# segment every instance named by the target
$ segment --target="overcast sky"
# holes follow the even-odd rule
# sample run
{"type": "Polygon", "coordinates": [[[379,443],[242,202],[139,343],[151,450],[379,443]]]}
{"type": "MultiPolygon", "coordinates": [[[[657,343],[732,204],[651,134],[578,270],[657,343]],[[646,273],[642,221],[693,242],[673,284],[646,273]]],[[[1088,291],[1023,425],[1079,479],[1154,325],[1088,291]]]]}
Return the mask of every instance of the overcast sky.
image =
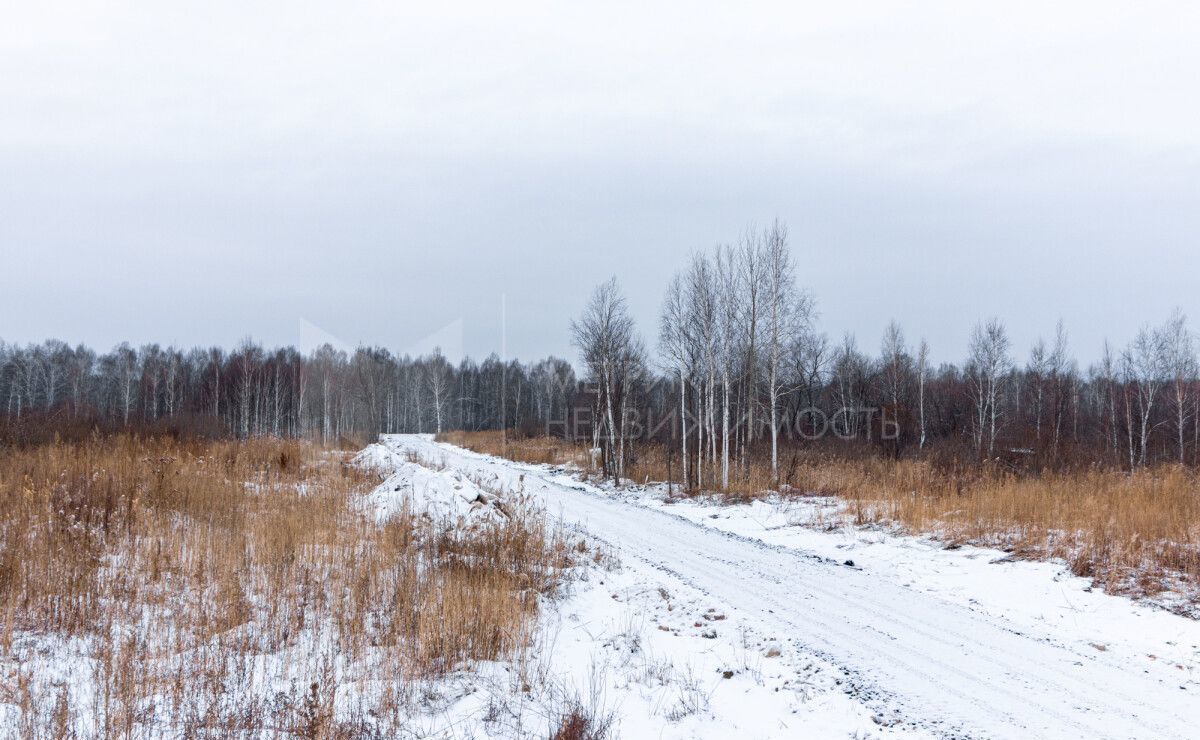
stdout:
{"type": "Polygon", "coordinates": [[[441,343],[479,356],[501,348],[501,298],[506,294],[507,352],[529,358],[550,353],[572,356],[566,324],[598,281],[617,275],[652,346],[664,284],[690,255],[778,217],[789,223],[800,279],[817,297],[823,327],[833,338],[851,330],[871,352],[892,316],[912,339],[927,336],[937,360],[960,359],[973,323],[992,314],[1008,322],[1019,354],[1063,317],[1079,357],[1093,359],[1105,337],[1124,344],[1143,321],[1161,322],[1175,306],[1200,319],[1200,18],[1196,3],[729,3],[577,2],[456,4],[173,2],[6,3],[0,40],[0,339],[25,342],[53,336],[106,349],[119,341],[231,345],[247,335],[268,343],[311,344],[325,336],[404,349],[441,343]]]}

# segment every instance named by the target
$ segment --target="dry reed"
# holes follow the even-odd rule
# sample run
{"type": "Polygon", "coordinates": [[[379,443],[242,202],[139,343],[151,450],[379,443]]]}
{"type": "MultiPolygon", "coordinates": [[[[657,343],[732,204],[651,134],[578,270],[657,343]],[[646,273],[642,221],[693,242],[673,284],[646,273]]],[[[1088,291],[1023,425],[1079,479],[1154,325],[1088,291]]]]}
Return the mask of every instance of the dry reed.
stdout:
{"type": "Polygon", "coordinates": [[[505,434],[498,430],[469,432],[458,431],[442,433],[436,437],[437,441],[449,443],[478,452],[508,459],[517,462],[558,466],[572,464],[583,466],[588,465],[588,456],[585,449],[580,445],[552,437],[526,437],[511,433],[505,434]]]}
{"type": "Polygon", "coordinates": [[[387,734],[402,725],[420,682],[486,660],[521,660],[529,647],[540,595],[553,592],[571,561],[571,549],[537,511],[519,510],[511,518],[462,531],[407,510],[380,526],[355,504],[374,482],[339,454],[297,441],[201,442],[117,437],[0,451],[0,687],[0,702],[20,709],[19,735],[33,737],[99,736],[288,734],[310,738],[387,734]],[[87,677],[62,681],[64,665],[87,677]]]}

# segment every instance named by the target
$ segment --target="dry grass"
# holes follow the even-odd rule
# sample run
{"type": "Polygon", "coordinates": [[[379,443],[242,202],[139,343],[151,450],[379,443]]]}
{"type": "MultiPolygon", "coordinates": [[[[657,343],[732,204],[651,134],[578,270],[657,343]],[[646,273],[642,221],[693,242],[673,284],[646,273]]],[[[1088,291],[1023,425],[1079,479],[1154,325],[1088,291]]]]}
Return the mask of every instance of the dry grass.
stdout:
{"type": "Polygon", "coordinates": [[[574,705],[561,715],[556,727],[552,729],[550,740],[603,740],[610,736],[612,721],[610,717],[598,717],[580,705],[574,705]]]}
{"type": "Polygon", "coordinates": [[[506,435],[497,430],[468,432],[458,431],[439,434],[435,440],[466,448],[474,451],[524,463],[537,464],[562,465],[573,463],[583,467],[588,466],[588,456],[583,446],[552,437],[522,437],[511,432],[506,435]]]}
{"type": "MultiPolygon", "coordinates": [[[[909,533],[934,535],[951,546],[969,543],[1002,548],[1021,558],[1066,560],[1074,574],[1088,577],[1111,592],[1150,597],[1172,588],[1194,599],[1200,592],[1200,475],[1173,465],[1132,473],[1101,469],[1058,472],[1020,473],[994,468],[968,466],[946,469],[921,460],[863,459],[848,460],[829,457],[799,457],[784,473],[783,495],[831,495],[844,501],[841,519],[858,525],[877,524],[896,526],[909,533]]],[[[731,495],[754,497],[770,487],[768,465],[759,461],[751,472],[752,486],[731,495]]]]}
{"type": "Polygon", "coordinates": [[[118,437],[0,451],[0,703],[20,707],[20,735],[28,737],[65,737],[73,732],[123,738],[151,734],[226,736],[263,732],[310,738],[389,734],[400,725],[421,681],[482,660],[523,659],[536,621],[538,595],[553,591],[570,560],[570,548],[537,512],[521,510],[506,520],[463,531],[407,511],[382,525],[363,515],[354,503],[374,483],[338,454],[293,441],[186,442],[118,437]],[[46,679],[47,650],[60,652],[88,678],[46,679]],[[352,722],[334,708],[356,701],[352,722]]]}
{"type": "Polygon", "coordinates": [[[796,491],[835,495],[846,501],[846,513],[856,523],[896,524],[913,533],[932,533],[952,545],[969,542],[1011,549],[1018,557],[1066,559],[1075,574],[1090,577],[1110,592],[1152,596],[1169,587],[1195,594],[1200,586],[1200,479],[1195,472],[1171,466],[1129,474],[1105,470],[1019,475],[990,469],[942,471],[920,461],[844,461],[824,460],[805,462],[797,471],[796,491]]]}
{"type": "MultiPolygon", "coordinates": [[[[830,495],[845,502],[841,519],[858,525],[883,524],[917,534],[933,534],[951,546],[968,543],[998,547],[1024,558],[1063,558],[1075,574],[1091,578],[1109,592],[1153,596],[1169,588],[1188,596],[1192,603],[1175,605],[1193,613],[1200,602],[1200,473],[1172,465],[1131,473],[1103,469],[1026,473],[969,465],[946,467],[920,460],[865,457],[854,459],[788,450],[779,456],[783,496],[830,495]]],[[[768,461],[761,453],[752,458],[748,469],[734,464],[729,489],[715,495],[726,503],[741,503],[763,497],[774,488],[768,461]]],[[[681,478],[678,454],[662,445],[639,445],[628,477],[635,483],[681,478]]],[[[506,457],[527,462],[580,462],[581,451],[556,440],[534,439],[508,443],[506,457]],[[553,448],[553,461],[538,457],[553,448]]],[[[496,433],[474,433],[446,439],[478,451],[500,455],[496,433]]],[[[720,467],[706,462],[703,471],[706,493],[718,487],[720,467]]]]}

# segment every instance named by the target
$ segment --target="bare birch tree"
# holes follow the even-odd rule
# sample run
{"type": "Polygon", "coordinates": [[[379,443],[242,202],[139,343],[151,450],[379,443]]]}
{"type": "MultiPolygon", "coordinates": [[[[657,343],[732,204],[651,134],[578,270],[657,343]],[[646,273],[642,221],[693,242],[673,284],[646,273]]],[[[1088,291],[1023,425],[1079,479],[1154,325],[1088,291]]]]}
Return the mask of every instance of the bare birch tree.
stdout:
{"type": "Polygon", "coordinates": [[[619,483],[625,471],[625,405],[629,389],[628,384],[638,369],[642,351],[635,335],[634,324],[615,277],[596,288],[579,318],[571,322],[571,331],[574,343],[598,388],[598,401],[606,420],[607,432],[607,447],[606,464],[615,481],[619,483]]]}
{"type": "MultiPolygon", "coordinates": [[[[1154,408],[1163,386],[1167,367],[1164,331],[1143,326],[1124,355],[1124,365],[1128,383],[1133,385],[1136,397],[1138,427],[1137,432],[1138,449],[1137,456],[1137,466],[1147,465],[1150,441],[1153,430],[1158,425],[1154,423],[1154,408]]],[[[1131,441],[1131,468],[1133,465],[1133,454],[1131,441]]],[[[1133,434],[1132,423],[1129,434],[1133,434]]]]}
{"type": "Polygon", "coordinates": [[[976,325],[971,336],[967,374],[975,410],[974,425],[974,435],[977,454],[982,454],[986,438],[988,458],[994,455],[998,424],[1002,413],[998,402],[1002,385],[1011,365],[1009,354],[1011,344],[1003,325],[996,317],[976,325]]]}
{"type": "Polygon", "coordinates": [[[1178,462],[1184,465],[1186,445],[1185,435],[1192,410],[1189,406],[1189,391],[1197,372],[1197,360],[1192,336],[1186,325],[1186,316],[1177,308],[1162,330],[1162,339],[1166,374],[1171,384],[1171,395],[1173,418],[1176,434],[1178,462]]]}
{"type": "Polygon", "coordinates": [[[926,339],[922,338],[918,344],[917,364],[918,398],[919,430],[919,442],[918,447],[923,450],[926,444],[927,428],[926,423],[925,402],[927,375],[928,377],[929,349],[926,339]]]}
{"type": "Polygon", "coordinates": [[[692,326],[688,319],[688,303],[682,276],[677,273],[668,285],[660,320],[659,344],[662,355],[666,358],[670,371],[677,373],[679,384],[679,420],[682,476],[683,486],[688,486],[688,479],[687,388],[695,360],[694,340],[691,334],[692,326]]]}
{"type": "Polygon", "coordinates": [[[764,341],[771,440],[771,474],[773,485],[779,485],[778,444],[781,406],[785,390],[783,368],[786,353],[796,342],[800,335],[809,329],[814,310],[813,300],[808,293],[797,291],[794,282],[794,270],[788,244],[787,226],[776,220],[764,239],[765,313],[766,328],[764,341]]]}

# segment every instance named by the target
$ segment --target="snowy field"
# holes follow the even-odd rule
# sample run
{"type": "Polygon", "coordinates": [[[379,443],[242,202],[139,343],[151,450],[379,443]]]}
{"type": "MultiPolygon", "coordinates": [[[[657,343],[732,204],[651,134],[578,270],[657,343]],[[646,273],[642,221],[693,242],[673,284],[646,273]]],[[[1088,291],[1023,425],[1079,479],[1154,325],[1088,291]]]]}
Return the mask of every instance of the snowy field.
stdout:
{"type": "Polygon", "coordinates": [[[535,670],[538,686],[514,686],[503,666],[485,666],[478,676],[462,676],[426,729],[433,735],[517,737],[544,732],[550,708],[577,701],[623,737],[875,737],[908,736],[1148,738],[1194,738],[1200,691],[1200,623],[1161,609],[1102,593],[1058,564],[1011,561],[1000,551],[963,547],[951,550],[925,539],[827,524],[833,502],[820,499],[727,506],[699,501],[668,503],[661,487],[614,488],[583,483],[573,471],[519,464],[436,443],[424,435],[391,436],[366,450],[361,458],[394,474],[368,501],[385,517],[396,489],[404,488],[462,516],[489,515],[488,490],[539,498],[553,515],[602,544],[606,559],[543,612],[535,670]]]}
{"type": "MultiPolygon", "coordinates": [[[[215,681],[197,704],[261,705],[285,718],[294,714],[295,695],[318,676],[340,737],[491,738],[549,737],[572,712],[589,719],[595,738],[835,738],[962,737],[1192,738],[1200,704],[1200,623],[1160,607],[1102,593],[1058,563],[1018,561],[999,551],[970,547],[950,549],[932,540],[843,525],[836,501],[820,498],[772,498],[735,506],[699,498],[671,501],[664,486],[593,485],[573,470],[515,463],[438,443],[426,435],[395,435],[361,450],[353,462],[372,476],[348,493],[353,518],[370,531],[426,516],[431,527],[465,531],[502,522],[518,512],[544,511],[567,534],[571,563],[558,587],[538,594],[532,648],[511,659],[455,664],[448,673],[397,682],[396,664],[374,643],[355,656],[337,648],[331,615],[310,621],[290,641],[251,640],[246,666],[215,681]],[[373,714],[378,706],[396,706],[394,718],[373,714]],[[398,688],[398,703],[380,702],[398,688]]],[[[15,633],[10,653],[22,656],[17,666],[0,662],[0,738],[23,737],[33,712],[54,719],[68,703],[78,718],[61,724],[80,737],[104,736],[111,715],[96,643],[44,632],[15,633]]],[[[151,660],[146,667],[190,676],[229,656],[243,636],[263,626],[248,618],[188,652],[168,651],[162,666],[151,660]]],[[[165,697],[139,697],[128,737],[180,737],[196,718],[172,716],[165,697]]],[[[148,615],[137,629],[116,621],[108,628],[146,636],[129,649],[146,650],[165,621],[148,615]]],[[[244,731],[238,737],[307,736],[290,721],[244,731]]],[[[220,737],[235,725],[208,725],[220,737]]]]}

